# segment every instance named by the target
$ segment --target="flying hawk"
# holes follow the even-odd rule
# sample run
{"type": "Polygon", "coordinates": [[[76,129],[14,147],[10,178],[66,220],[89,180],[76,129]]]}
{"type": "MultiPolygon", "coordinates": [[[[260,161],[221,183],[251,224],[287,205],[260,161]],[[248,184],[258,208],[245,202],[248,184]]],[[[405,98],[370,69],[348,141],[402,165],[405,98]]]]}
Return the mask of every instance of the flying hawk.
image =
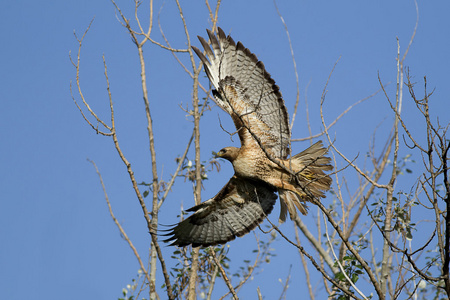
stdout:
{"type": "Polygon", "coordinates": [[[280,220],[285,221],[288,210],[292,220],[297,214],[297,208],[302,214],[307,215],[305,202],[313,202],[321,197],[325,197],[324,192],[329,190],[332,180],[324,171],[329,171],[333,168],[330,164],[330,158],[324,156],[327,152],[320,141],[300,153],[289,158],[290,150],[290,139],[289,118],[279,88],[266,70],[263,63],[240,42],[236,44],[230,36],[227,37],[222,29],[218,28],[217,36],[207,29],[212,50],[205,39],[198,37],[205,51],[206,56],[196,47],[191,47],[203,63],[208,77],[215,89],[212,91],[216,104],[230,115],[236,127],[241,143],[241,148],[227,147],[218,152],[217,156],[226,159],[232,163],[235,173],[228,183],[212,198],[187,210],[193,214],[169,230],[167,242],[171,241],[173,245],[183,246],[190,245],[194,247],[222,244],[244,235],[256,227],[272,210],[277,198],[276,193],[280,196],[281,204],[280,220]]]}

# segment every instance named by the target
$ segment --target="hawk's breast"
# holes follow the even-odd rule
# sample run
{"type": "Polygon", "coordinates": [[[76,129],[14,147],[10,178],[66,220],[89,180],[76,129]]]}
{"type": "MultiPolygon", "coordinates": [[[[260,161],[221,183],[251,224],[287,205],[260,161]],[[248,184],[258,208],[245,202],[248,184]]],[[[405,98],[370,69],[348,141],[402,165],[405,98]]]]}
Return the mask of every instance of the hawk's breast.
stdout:
{"type": "Polygon", "coordinates": [[[263,179],[266,172],[264,167],[266,164],[264,157],[264,154],[259,147],[242,147],[239,152],[237,158],[233,161],[233,165],[235,172],[238,176],[249,178],[258,179],[263,179]]]}

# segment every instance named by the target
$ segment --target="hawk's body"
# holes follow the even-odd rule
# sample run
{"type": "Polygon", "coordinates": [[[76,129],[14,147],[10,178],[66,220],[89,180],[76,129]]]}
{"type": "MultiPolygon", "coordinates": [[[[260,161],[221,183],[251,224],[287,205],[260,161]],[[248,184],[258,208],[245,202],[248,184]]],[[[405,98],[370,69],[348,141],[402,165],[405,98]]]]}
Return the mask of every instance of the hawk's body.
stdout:
{"type": "Polygon", "coordinates": [[[172,241],[176,245],[208,246],[226,242],[247,233],[262,221],[265,216],[271,212],[276,198],[275,192],[279,193],[281,206],[280,219],[284,221],[288,210],[292,219],[297,215],[296,208],[303,214],[307,213],[304,203],[324,196],[323,192],[329,189],[332,179],[323,172],[332,170],[329,157],[324,157],[328,150],[318,142],[299,154],[289,158],[290,148],[290,134],[287,111],[277,85],[266,71],[263,63],[239,42],[237,44],[219,28],[217,37],[211,32],[207,30],[213,50],[202,37],[198,37],[205,50],[206,56],[197,48],[192,47],[204,64],[207,75],[216,90],[213,91],[215,102],[231,116],[239,135],[242,148],[228,147],[219,151],[218,156],[229,160],[233,165],[235,174],[223,189],[214,197],[187,211],[196,211],[193,215],[181,222],[170,231],[168,241],[172,241]]]}

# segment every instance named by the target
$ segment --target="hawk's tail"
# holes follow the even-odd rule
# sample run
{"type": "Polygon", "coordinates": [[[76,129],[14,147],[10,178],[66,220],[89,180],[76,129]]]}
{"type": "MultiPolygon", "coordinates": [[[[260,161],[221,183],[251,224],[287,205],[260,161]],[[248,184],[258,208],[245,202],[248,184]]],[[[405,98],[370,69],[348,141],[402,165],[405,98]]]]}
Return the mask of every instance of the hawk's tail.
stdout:
{"type": "Polygon", "coordinates": [[[279,190],[281,202],[280,221],[285,221],[287,211],[289,211],[291,219],[295,218],[296,214],[296,207],[302,214],[307,215],[307,207],[304,202],[312,202],[316,199],[325,197],[324,192],[329,191],[332,181],[331,177],[324,172],[331,171],[334,167],[330,164],[331,159],[325,156],[329,150],[323,146],[321,140],[302,152],[292,157],[288,162],[297,175],[291,182],[297,187],[296,191],[284,190],[279,190]]]}
{"type": "Polygon", "coordinates": [[[292,192],[293,191],[283,189],[279,189],[278,191],[280,199],[280,211],[279,222],[285,222],[288,210],[290,215],[291,220],[295,219],[297,212],[296,207],[303,215],[307,215],[307,206],[303,203],[303,199],[296,193],[292,192]]]}

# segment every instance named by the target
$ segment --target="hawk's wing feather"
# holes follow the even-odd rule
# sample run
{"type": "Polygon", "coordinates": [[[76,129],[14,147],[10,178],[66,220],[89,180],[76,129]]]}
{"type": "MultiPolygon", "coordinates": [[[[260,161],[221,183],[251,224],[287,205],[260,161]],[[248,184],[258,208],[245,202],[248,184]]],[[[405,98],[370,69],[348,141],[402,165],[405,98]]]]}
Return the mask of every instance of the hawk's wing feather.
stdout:
{"type": "Polygon", "coordinates": [[[216,196],[186,211],[195,212],[189,217],[170,229],[166,236],[170,236],[165,242],[172,241],[172,245],[185,246],[191,244],[195,247],[221,244],[233,240],[236,236],[240,237],[254,229],[272,210],[277,198],[274,188],[263,182],[244,179],[233,176],[216,196]]]}
{"type": "Polygon", "coordinates": [[[240,42],[236,44],[230,36],[227,37],[220,27],[217,36],[207,29],[212,49],[203,37],[198,37],[205,51],[206,57],[197,47],[192,47],[204,64],[206,73],[211,82],[217,91],[215,95],[215,102],[223,109],[232,116],[233,120],[240,135],[242,147],[254,143],[252,136],[242,134],[242,127],[251,131],[260,141],[269,152],[276,157],[286,158],[289,153],[290,132],[289,127],[289,118],[279,88],[266,70],[264,64],[240,42]]]}

